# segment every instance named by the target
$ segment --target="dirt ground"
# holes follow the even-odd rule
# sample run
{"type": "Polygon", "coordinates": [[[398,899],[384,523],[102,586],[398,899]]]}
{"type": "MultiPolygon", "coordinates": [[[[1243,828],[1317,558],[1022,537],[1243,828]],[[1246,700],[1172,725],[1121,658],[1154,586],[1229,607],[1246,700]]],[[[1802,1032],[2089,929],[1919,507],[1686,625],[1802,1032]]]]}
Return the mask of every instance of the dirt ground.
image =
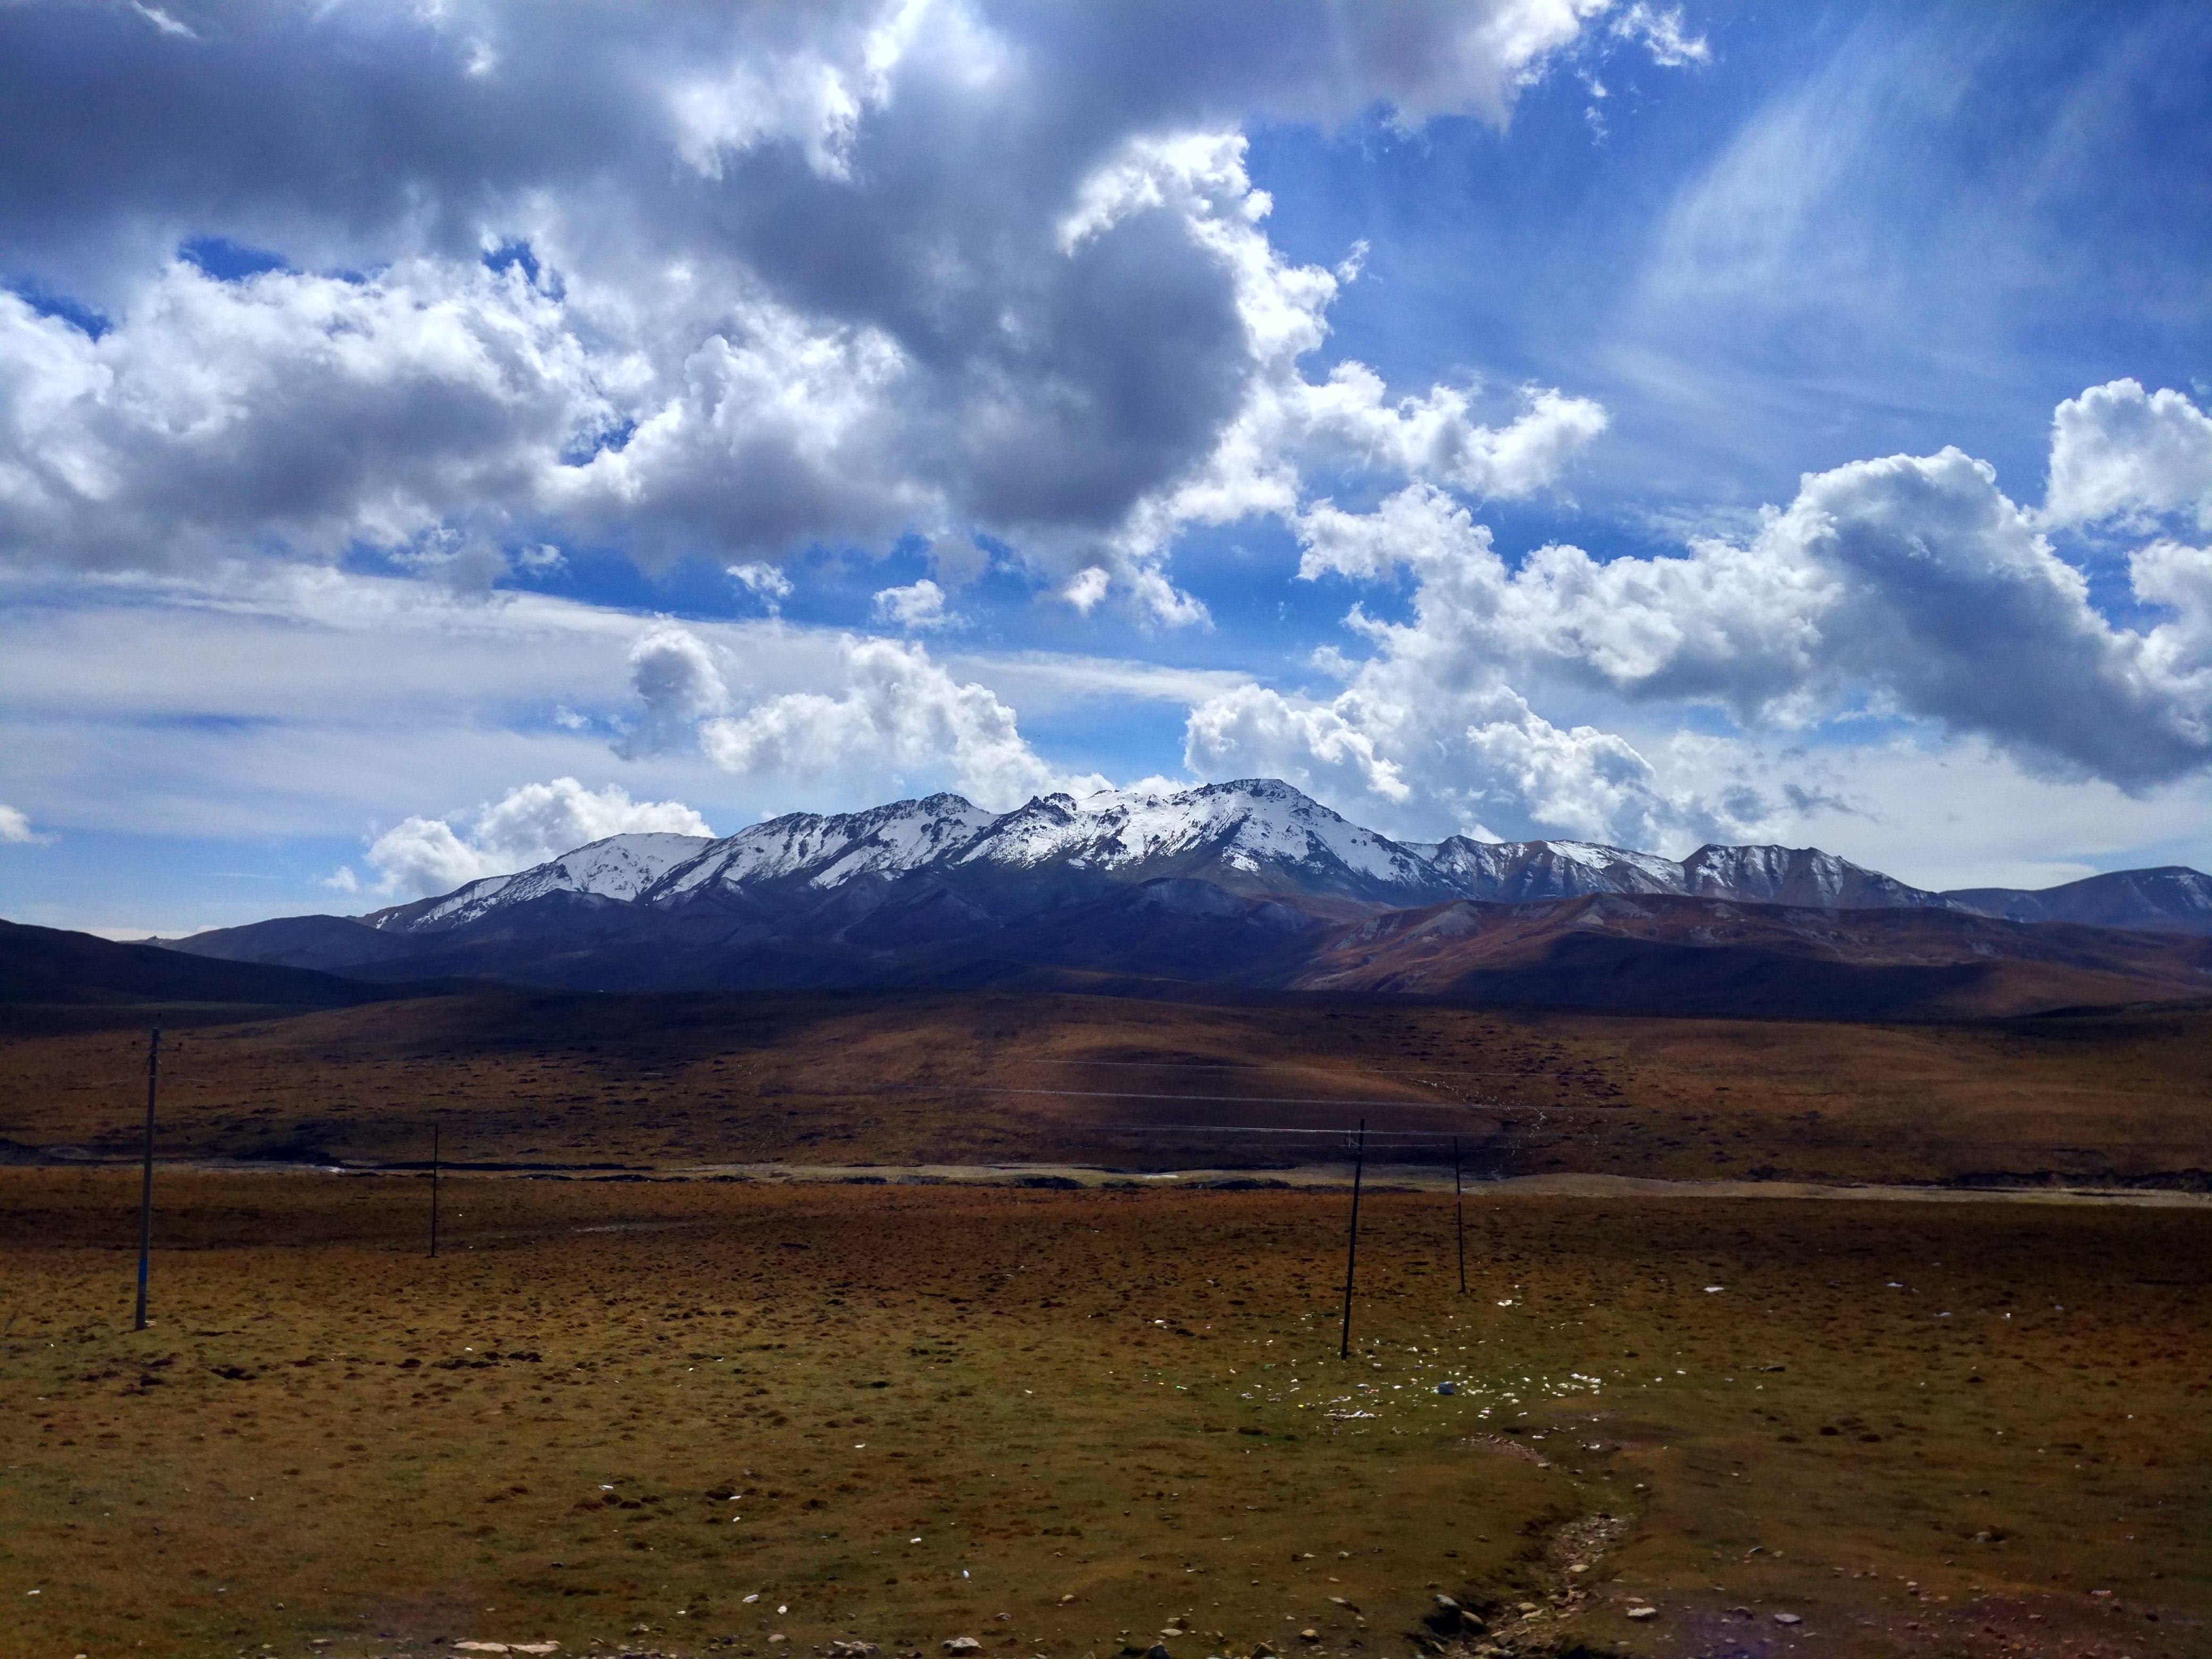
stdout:
{"type": "MultiPolygon", "coordinates": [[[[427,1161],[435,1122],[447,1158],[465,1163],[658,1168],[697,1164],[1084,1163],[1125,1170],[1279,1168],[1341,1160],[1344,1131],[1367,1119],[1377,1157],[1442,1164],[1457,1135],[1471,1172],[1487,1176],[1583,1171],[1671,1178],[1895,1182],[2061,1179],[2212,1186],[2212,1010],[2150,1012],[1948,1025],[1620,1018],[1396,1005],[1197,1007],[1093,996],[907,995],[591,997],[493,993],[207,1026],[172,1034],[164,1066],[161,1149],[166,1156],[405,1164],[427,1161]]],[[[130,1013],[128,1028],[0,1039],[0,1162],[73,1148],[106,1157],[136,1153],[142,1106],[145,1015],[130,1013]]]]}
{"type": "Polygon", "coordinates": [[[1352,1360],[1337,1358],[1347,1200],[1340,1192],[1076,1191],[474,1176],[442,1184],[442,1255],[422,1254],[429,1182],[408,1176],[164,1175],[149,1332],[130,1331],[137,1178],[127,1170],[0,1169],[0,1656],[448,1652],[458,1641],[765,1657],[853,1638],[937,1658],[948,1638],[975,1637],[987,1658],[1102,1659],[1164,1640],[1175,1659],[1273,1652],[1405,1659],[1425,1650],[1674,1655],[2179,1656],[2212,1652],[2212,1212],[1981,1203],[1891,1205],[1485,1194],[1468,1207],[1468,1292],[1460,1293],[1448,1195],[1370,1192],[1364,1200],[1352,1360]],[[1484,1629],[1439,1634],[1438,1593],[1477,1610],[1484,1629]]]}

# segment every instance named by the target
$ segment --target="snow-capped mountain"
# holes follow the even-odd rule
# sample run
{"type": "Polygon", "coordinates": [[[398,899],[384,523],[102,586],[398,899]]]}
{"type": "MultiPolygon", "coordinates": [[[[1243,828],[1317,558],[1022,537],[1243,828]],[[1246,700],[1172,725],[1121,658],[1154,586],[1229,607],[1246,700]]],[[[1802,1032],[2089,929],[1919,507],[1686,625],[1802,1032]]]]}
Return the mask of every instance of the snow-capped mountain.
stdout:
{"type": "Polygon", "coordinates": [[[781,913],[857,884],[874,891],[922,881],[996,911],[990,895],[1012,886],[1028,893],[1175,878],[1206,881],[1232,894],[1291,899],[1336,915],[1462,898],[1512,904],[1599,894],[1666,894],[1834,908],[1950,907],[1951,902],[1814,849],[1705,846],[1684,860],[1581,842],[1401,843],[1358,825],[1279,780],[1252,780],[1170,792],[1104,791],[1083,799],[1049,794],[997,816],[949,793],[842,815],[786,814],[716,841],[663,834],[614,836],[515,875],[480,879],[448,895],[378,912],[362,920],[383,932],[447,933],[557,894],[670,909],[707,898],[771,903],[781,913]]]}
{"type": "Polygon", "coordinates": [[[1281,893],[1369,907],[1467,895],[1465,885],[1417,852],[1351,823],[1285,783],[1265,779],[1170,793],[1103,791],[1079,801],[1064,793],[1041,797],[1000,816],[947,793],[842,815],[787,814],[718,840],[659,834],[612,836],[516,875],[483,878],[447,895],[373,913],[363,920],[381,931],[448,932],[553,894],[571,894],[669,908],[706,896],[817,896],[871,878],[877,885],[924,873],[967,889],[994,879],[1065,885],[1065,878],[1133,882],[1173,877],[1203,878],[1235,893],[1281,893]]]}
{"type": "Polygon", "coordinates": [[[497,910],[559,893],[586,895],[617,901],[636,900],[672,867],[692,860],[713,842],[710,838],[663,832],[643,832],[605,838],[518,873],[481,878],[445,895],[378,911],[361,919],[382,932],[420,932],[459,927],[497,910]]]}
{"type": "Polygon", "coordinates": [[[1916,888],[1820,850],[1767,846],[1724,846],[1707,844],[1680,862],[1684,892],[1690,895],[1822,908],[1955,908],[1946,896],[1916,888]]]}
{"type": "MultiPolygon", "coordinates": [[[[1256,780],[1176,790],[1046,795],[1000,815],[946,793],[841,815],[788,814],[717,840],[660,834],[612,836],[526,870],[362,917],[287,917],[178,942],[195,954],[398,979],[463,976],[599,989],[1050,984],[1128,990],[1193,982],[1447,995],[1458,976],[1506,971],[1491,960],[1502,938],[1547,961],[1570,939],[1619,935],[1653,963],[1736,939],[1832,940],[1841,955],[1879,958],[1899,928],[1971,979],[1987,952],[2033,961],[2075,949],[2046,923],[2212,933],[2212,880],[2189,870],[2123,872],[2040,894],[1926,892],[1814,848],[1705,846],[1682,860],[1582,842],[1401,843],[1353,823],[1280,781],[1256,780]]],[[[2125,935],[2079,946],[2140,980],[2125,935]]]]}
{"type": "Polygon", "coordinates": [[[1511,903],[1608,893],[1678,893],[1686,890],[1683,866],[1662,856],[1574,841],[1486,843],[1456,836],[1434,846],[1413,848],[1455,886],[1455,896],[1511,903]]]}

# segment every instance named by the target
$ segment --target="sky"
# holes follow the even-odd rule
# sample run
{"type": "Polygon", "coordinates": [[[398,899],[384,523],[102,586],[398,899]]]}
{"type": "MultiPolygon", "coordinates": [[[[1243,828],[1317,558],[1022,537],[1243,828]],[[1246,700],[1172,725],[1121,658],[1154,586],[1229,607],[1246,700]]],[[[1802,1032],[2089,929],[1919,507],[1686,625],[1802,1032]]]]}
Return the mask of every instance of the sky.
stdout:
{"type": "Polygon", "coordinates": [[[1278,776],[1389,836],[1587,839],[1680,855],[1707,842],[1816,845],[1923,886],[2045,885],[2099,871],[2212,859],[2212,12],[2199,3],[1787,4],[1401,0],[792,0],[792,3],[17,0],[0,7],[0,916],[129,936],[394,903],[632,830],[728,834],[765,817],[951,790],[997,811],[1042,793],[1278,776]]]}

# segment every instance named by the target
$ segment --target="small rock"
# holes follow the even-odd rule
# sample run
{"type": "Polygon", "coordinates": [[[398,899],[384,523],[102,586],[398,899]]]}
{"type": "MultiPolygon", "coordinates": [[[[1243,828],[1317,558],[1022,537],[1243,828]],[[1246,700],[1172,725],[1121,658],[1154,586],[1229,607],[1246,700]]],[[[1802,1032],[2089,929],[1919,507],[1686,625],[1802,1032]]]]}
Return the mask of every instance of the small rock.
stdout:
{"type": "Polygon", "coordinates": [[[1578,1575],[1587,1573],[1589,1570],[1588,1564],[1580,1562],[1577,1562],[1570,1565],[1567,1570],[1570,1573],[1578,1575]]]}
{"type": "Polygon", "coordinates": [[[1442,1395],[1455,1395],[1458,1390],[1455,1382],[1447,1380],[1440,1382],[1437,1386],[1437,1393],[1442,1395]]]}
{"type": "Polygon", "coordinates": [[[1320,1633],[1317,1629],[1308,1628],[1301,1630],[1298,1633],[1301,1639],[1309,1642],[1315,1642],[1320,1640],[1320,1633]]]}
{"type": "Polygon", "coordinates": [[[1647,1620],[1654,1619],[1657,1616],[1658,1609],[1647,1604],[1628,1607],[1625,1615],[1632,1620],[1647,1620]]]}
{"type": "Polygon", "coordinates": [[[827,1644],[824,1650],[830,1659],[873,1659],[879,1650],[877,1644],[856,1639],[835,1639],[827,1644]]]}
{"type": "Polygon", "coordinates": [[[1787,1626],[1794,1626],[1802,1622],[1801,1616],[1787,1613],[1776,1613],[1771,1616],[1775,1623],[1787,1626]]]}
{"type": "Polygon", "coordinates": [[[1146,1659],[1172,1659],[1170,1651],[1164,1644],[1157,1643],[1146,1651],[1146,1659]]]}
{"type": "Polygon", "coordinates": [[[1456,1612],[1460,1610],[1461,1605],[1454,1598],[1440,1593],[1433,1595],[1432,1600],[1435,1606],[1440,1610],[1456,1612]]]}
{"type": "Polygon", "coordinates": [[[945,1640],[939,1644],[945,1654],[954,1656],[970,1656],[983,1652],[983,1644],[975,1638],[963,1636],[945,1640]]]}
{"type": "Polygon", "coordinates": [[[1270,1644],[1265,1642],[1255,1644],[1249,1659],[1279,1659],[1278,1651],[1270,1644]]]}

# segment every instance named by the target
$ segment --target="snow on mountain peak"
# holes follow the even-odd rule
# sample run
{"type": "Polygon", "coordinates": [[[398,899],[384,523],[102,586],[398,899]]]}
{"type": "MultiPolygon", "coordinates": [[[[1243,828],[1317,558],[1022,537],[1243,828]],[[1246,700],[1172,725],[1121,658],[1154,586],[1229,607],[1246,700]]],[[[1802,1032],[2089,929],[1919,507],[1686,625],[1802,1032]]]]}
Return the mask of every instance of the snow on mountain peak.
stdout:
{"type": "Polygon", "coordinates": [[[662,882],[653,896],[676,896],[712,883],[731,887],[805,874],[815,886],[833,886],[863,874],[895,875],[933,861],[970,841],[996,821],[994,816],[957,795],[942,793],[840,815],[788,814],[756,825],[711,844],[662,882]]]}
{"type": "Polygon", "coordinates": [[[592,844],[517,875],[481,880],[441,898],[377,914],[372,925],[409,931],[451,927],[510,905],[562,892],[665,906],[710,890],[834,890],[860,878],[890,881],[930,870],[964,882],[1059,872],[1140,882],[1159,878],[1197,878],[1238,890],[1402,908],[1455,897],[1510,904],[1597,895],[1685,895],[1833,908],[1956,904],[1814,848],[1705,846],[1684,860],[1580,841],[1485,842],[1458,836],[1433,845],[1402,844],[1354,823],[1281,780],[1255,779],[1174,788],[1106,789],[1080,798],[1054,793],[996,816],[956,794],[942,793],[840,815],[787,814],[715,841],[671,834],[628,834],[592,844]]]}
{"type": "Polygon", "coordinates": [[[1001,818],[961,855],[962,863],[1032,867],[1051,863],[1109,871],[1213,851],[1231,870],[1255,875],[1270,864],[1339,865],[1372,881],[1408,885],[1425,882],[1429,872],[1407,849],[1350,822],[1289,786],[1274,780],[1249,780],[1175,790],[1103,790],[1076,800],[1063,793],[1037,798],[1001,818]]]}
{"type": "Polygon", "coordinates": [[[672,868],[695,856],[711,843],[708,837],[665,832],[635,832],[601,839],[519,873],[483,878],[469,884],[423,908],[404,907],[371,917],[372,925],[386,926],[386,918],[399,920],[410,930],[419,931],[459,926],[491,910],[562,891],[623,901],[633,901],[672,868]]]}

